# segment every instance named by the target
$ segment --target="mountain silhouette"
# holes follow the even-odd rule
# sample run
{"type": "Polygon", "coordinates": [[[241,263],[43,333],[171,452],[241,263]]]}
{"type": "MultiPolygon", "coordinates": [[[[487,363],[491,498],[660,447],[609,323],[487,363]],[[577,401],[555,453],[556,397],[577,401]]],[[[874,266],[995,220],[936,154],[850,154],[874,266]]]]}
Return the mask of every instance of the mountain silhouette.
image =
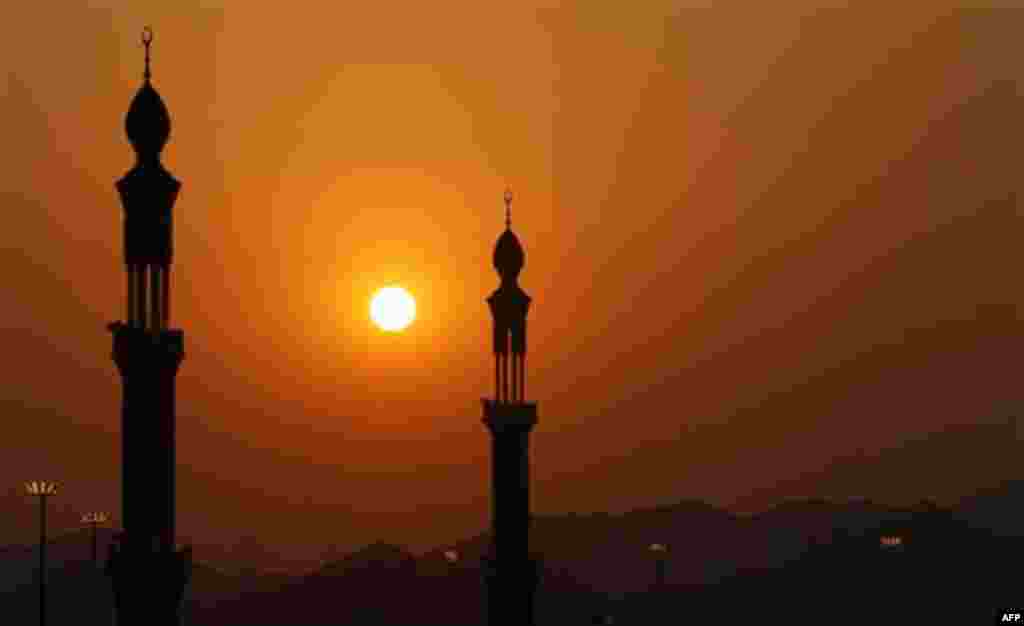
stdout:
{"type": "MultiPolygon", "coordinates": [[[[737,598],[772,597],[758,609],[761,616],[778,615],[793,623],[811,623],[836,606],[857,606],[847,612],[861,620],[896,614],[938,602],[965,624],[1000,603],[1012,602],[1013,565],[1024,552],[1024,536],[1009,532],[1012,519],[999,528],[985,524],[1019,508],[1024,482],[1009,482],[967,498],[957,510],[925,502],[900,507],[868,500],[789,500],[753,515],[737,515],[702,502],[688,501],[626,512],[535,516],[531,548],[543,568],[536,602],[538,623],[589,623],[596,615],[615,614],[623,622],[651,623],[657,615],[684,620],[734,604],[737,598]],[[657,588],[654,543],[667,545],[664,585],[657,588]],[[883,536],[901,538],[899,547],[884,546],[883,536]]],[[[485,612],[482,560],[491,540],[485,532],[415,556],[401,546],[377,542],[332,560],[302,575],[249,571],[244,575],[229,572],[227,566],[196,562],[185,600],[185,618],[193,623],[246,626],[351,624],[479,625],[485,612]],[[458,554],[453,563],[444,557],[448,549],[458,554]]],[[[53,537],[49,553],[50,598],[55,622],[109,620],[110,583],[90,566],[87,530],[53,537]]],[[[0,549],[0,600],[18,624],[36,618],[35,547],[9,546],[0,549]]],[[[100,528],[99,541],[104,546],[114,531],[100,528]]]]}
{"type": "Polygon", "coordinates": [[[364,624],[386,624],[421,623],[424,608],[415,601],[423,596],[417,581],[416,558],[400,547],[382,543],[374,543],[344,557],[340,560],[327,563],[312,573],[292,578],[275,590],[260,589],[250,590],[218,604],[214,609],[196,618],[203,623],[230,624],[281,624],[286,623],[307,625],[355,623],[364,624]]]}

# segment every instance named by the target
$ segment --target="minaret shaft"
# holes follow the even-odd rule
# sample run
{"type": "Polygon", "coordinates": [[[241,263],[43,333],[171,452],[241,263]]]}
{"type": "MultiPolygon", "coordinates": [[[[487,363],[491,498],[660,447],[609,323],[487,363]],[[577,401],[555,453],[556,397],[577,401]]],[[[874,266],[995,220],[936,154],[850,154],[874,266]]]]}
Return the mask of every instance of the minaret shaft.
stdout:
{"type": "Polygon", "coordinates": [[[492,495],[490,570],[488,574],[488,625],[533,626],[533,606],[537,577],[537,565],[530,555],[529,533],[531,516],[530,507],[529,435],[536,422],[536,404],[483,400],[484,422],[492,434],[491,457],[492,495]]]}
{"type": "Polygon", "coordinates": [[[108,560],[107,571],[113,580],[118,625],[179,626],[181,601],[191,567],[190,549],[176,551],[175,517],[176,429],[176,375],[184,355],[182,330],[157,330],[116,322],[110,326],[114,336],[113,356],[122,378],[122,533],[108,560]]]}
{"type": "Polygon", "coordinates": [[[492,530],[494,539],[495,555],[499,562],[515,559],[529,553],[530,492],[529,486],[528,429],[492,436],[492,473],[494,485],[494,497],[492,503],[492,530]]]}
{"type": "Polygon", "coordinates": [[[173,550],[175,538],[175,399],[176,373],[183,356],[183,332],[167,331],[155,334],[147,330],[122,326],[115,331],[114,357],[122,376],[122,521],[131,538],[147,545],[159,545],[161,550],[173,550]]]}

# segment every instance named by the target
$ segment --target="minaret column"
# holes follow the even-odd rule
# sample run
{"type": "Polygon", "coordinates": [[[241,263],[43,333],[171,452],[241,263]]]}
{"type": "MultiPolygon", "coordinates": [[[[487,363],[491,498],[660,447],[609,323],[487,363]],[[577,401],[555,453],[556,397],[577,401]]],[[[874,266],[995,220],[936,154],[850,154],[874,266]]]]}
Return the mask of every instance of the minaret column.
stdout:
{"type": "Polygon", "coordinates": [[[162,318],[160,311],[159,297],[161,293],[159,267],[155,266],[149,266],[150,284],[151,286],[149,304],[149,319],[151,329],[159,329],[162,318]]]}
{"type": "Polygon", "coordinates": [[[500,400],[504,402],[507,402],[509,398],[509,362],[508,353],[506,352],[501,355],[502,371],[502,393],[500,400]]]}
{"type": "Polygon", "coordinates": [[[162,317],[161,328],[168,328],[170,316],[170,278],[171,274],[169,265],[163,267],[161,284],[162,288],[162,295],[161,299],[162,307],[162,317]]]}
{"type": "Polygon", "coordinates": [[[519,400],[524,402],[525,396],[525,380],[526,376],[525,359],[525,353],[518,354],[520,364],[519,369],[520,373],[519,384],[519,400]]]}
{"type": "Polygon", "coordinates": [[[148,265],[140,265],[137,274],[137,301],[136,305],[138,313],[139,326],[145,329],[148,325],[147,305],[148,295],[148,265]]]}
{"type": "Polygon", "coordinates": [[[128,325],[136,325],[135,295],[136,289],[136,268],[129,263],[126,267],[127,284],[126,287],[127,294],[126,307],[126,321],[128,325]]]}

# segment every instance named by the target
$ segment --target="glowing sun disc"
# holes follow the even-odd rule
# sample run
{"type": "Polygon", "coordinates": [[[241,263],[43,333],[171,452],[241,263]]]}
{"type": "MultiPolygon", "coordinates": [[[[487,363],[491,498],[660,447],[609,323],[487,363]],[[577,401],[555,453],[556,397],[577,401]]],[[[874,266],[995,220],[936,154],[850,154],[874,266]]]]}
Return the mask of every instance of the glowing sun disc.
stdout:
{"type": "Polygon", "coordinates": [[[378,290],[371,299],[370,308],[370,316],[374,323],[381,329],[388,332],[395,332],[403,330],[415,319],[416,309],[415,300],[406,290],[400,287],[386,287],[378,290]]]}

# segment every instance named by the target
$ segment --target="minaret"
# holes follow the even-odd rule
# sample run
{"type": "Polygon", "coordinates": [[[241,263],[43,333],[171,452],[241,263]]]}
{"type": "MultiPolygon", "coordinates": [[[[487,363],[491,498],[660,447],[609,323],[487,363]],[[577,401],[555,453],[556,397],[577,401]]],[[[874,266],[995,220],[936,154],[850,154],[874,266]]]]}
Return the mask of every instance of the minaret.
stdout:
{"type": "Polygon", "coordinates": [[[493,256],[494,266],[501,278],[500,286],[487,298],[493,320],[493,349],[495,357],[495,399],[483,399],[484,421],[492,436],[492,541],[487,578],[488,625],[532,626],[534,596],[537,580],[537,567],[529,553],[530,504],[529,499],[529,434],[537,420],[537,405],[525,402],[526,318],[531,299],[519,286],[517,280],[524,263],[524,252],[511,227],[511,191],[505,191],[506,228],[497,241],[493,256]]]}
{"type": "Polygon", "coordinates": [[[170,118],[164,103],[150,82],[150,46],[153,32],[147,27],[141,36],[145,49],[144,81],[129,107],[124,128],[137,156],[135,166],[116,183],[124,210],[124,249],[127,284],[126,320],[107,325],[113,336],[113,356],[122,380],[122,532],[107,561],[107,573],[112,577],[118,626],[178,625],[181,599],[190,567],[190,549],[175,552],[175,377],[183,356],[183,331],[169,329],[170,271],[172,252],[172,210],[181,184],[161,165],[160,154],[170,134],[170,118]]]}

